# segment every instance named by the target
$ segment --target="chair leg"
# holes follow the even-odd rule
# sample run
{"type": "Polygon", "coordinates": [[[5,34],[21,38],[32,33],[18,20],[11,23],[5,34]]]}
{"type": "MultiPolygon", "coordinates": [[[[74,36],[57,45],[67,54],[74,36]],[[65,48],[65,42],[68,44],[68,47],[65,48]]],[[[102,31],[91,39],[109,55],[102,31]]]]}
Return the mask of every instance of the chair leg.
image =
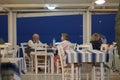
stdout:
{"type": "Polygon", "coordinates": [[[75,80],[78,80],[78,67],[76,67],[75,70],[75,80]]]}
{"type": "Polygon", "coordinates": [[[36,60],[35,65],[35,71],[37,75],[38,73],[38,68],[37,63],[38,65],[37,59],[37,55],[35,55],[35,62],[36,60]]]}
{"type": "Polygon", "coordinates": [[[45,76],[47,72],[47,57],[45,55],[45,76]]]}
{"type": "Polygon", "coordinates": [[[89,74],[87,72],[87,80],[89,80],[89,74]]]}
{"type": "Polygon", "coordinates": [[[79,80],[81,80],[81,65],[79,68],[79,80]]]}
{"type": "Polygon", "coordinates": [[[59,72],[59,62],[58,64],[59,61],[57,59],[57,75],[59,72]]]}

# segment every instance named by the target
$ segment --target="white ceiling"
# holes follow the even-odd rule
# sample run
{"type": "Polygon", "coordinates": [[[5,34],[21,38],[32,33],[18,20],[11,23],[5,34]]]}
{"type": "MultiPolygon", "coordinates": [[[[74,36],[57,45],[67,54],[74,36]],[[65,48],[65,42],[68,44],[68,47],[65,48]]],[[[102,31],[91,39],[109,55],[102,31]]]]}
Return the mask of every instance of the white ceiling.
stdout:
{"type": "MultiPolygon", "coordinates": [[[[91,3],[95,1],[96,0],[0,0],[0,3],[3,4],[31,4],[35,3],[33,4],[46,3],[51,3],[49,2],[56,3],[91,3]]],[[[120,1],[118,0],[106,0],[107,3],[117,3],[120,1]]]]}
{"type": "Polygon", "coordinates": [[[29,11],[27,10],[31,11],[36,10],[36,11],[38,10],[42,10],[46,11],[46,7],[45,9],[44,4],[50,4],[48,3],[52,4],[56,4],[57,6],[57,7],[56,11],[68,9],[67,10],[69,9],[70,11],[70,9],[73,10],[79,10],[77,9],[84,10],[82,9],[86,10],[91,9],[89,10],[96,11],[116,11],[118,9],[119,1],[120,0],[106,0],[106,3],[102,5],[98,5],[94,4],[95,0],[0,0],[0,6],[5,9],[7,10],[22,11],[29,11]]]}

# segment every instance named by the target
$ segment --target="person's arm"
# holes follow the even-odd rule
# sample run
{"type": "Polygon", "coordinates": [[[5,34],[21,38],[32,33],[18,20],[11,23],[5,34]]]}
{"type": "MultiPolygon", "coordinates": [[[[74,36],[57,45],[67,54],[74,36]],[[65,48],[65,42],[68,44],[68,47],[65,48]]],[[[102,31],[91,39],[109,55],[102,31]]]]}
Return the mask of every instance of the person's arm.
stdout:
{"type": "Polygon", "coordinates": [[[32,48],[36,47],[35,46],[32,40],[29,40],[28,42],[28,46],[32,48]]]}

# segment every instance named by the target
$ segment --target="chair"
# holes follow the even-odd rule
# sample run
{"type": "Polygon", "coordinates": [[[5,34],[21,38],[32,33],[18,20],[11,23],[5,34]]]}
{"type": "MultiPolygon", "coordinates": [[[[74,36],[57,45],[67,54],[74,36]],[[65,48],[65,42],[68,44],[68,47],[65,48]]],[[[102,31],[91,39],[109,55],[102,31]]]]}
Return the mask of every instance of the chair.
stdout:
{"type": "Polygon", "coordinates": [[[5,43],[5,44],[0,46],[3,48],[1,52],[2,55],[3,53],[3,59],[4,57],[7,58],[16,58],[17,56],[18,49],[18,45],[13,45],[10,43],[5,43]]]}
{"type": "MultiPolygon", "coordinates": [[[[57,74],[61,71],[59,69],[62,67],[58,64],[60,64],[60,60],[58,58],[57,61],[57,74]]],[[[73,50],[77,49],[77,44],[75,43],[70,43],[70,49],[75,49],[73,50]]],[[[58,57],[59,57],[59,56],[58,55],[58,57]]]]}
{"type": "Polygon", "coordinates": [[[77,44],[75,43],[71,43],[70,45],[70,49],[74,49],[75,50],[77,48],[77,44]]]}
{"type": "Polygon", "coordinates": [[[28,43],[21,43],[22,53],[23,51],[23,57],[25,70],[26,71],[30,70],[33,71],[33,62],[32,58],[26,57],[26,55],[25,51],[28,45],[28,43]]]}
{"type": "Polygon", "coordinates": [[[50,68],[47,55],[47,45],[45,44],[39,44],[41,45],[36,45],[35,50],[36,51],[32,53],[35,53],[35,68],[36,74],[38,74],[38,70],[40,67],[40,69],[44,68],[45,69],[44,73],[46,74],[47,72],[47,68],[49,71],[49,66],[50,68]]]}
{"type": "MultiPolygon", "coordinates": [[[[58,54],[60,57],[60,62],[59,60],[60,64],[58,67],[61,68],[62,72],[62,80],[66,80],[71,79],[71,75],[72,77],[71,72],[71,64],[66,64],[66,56],[64,56],[64,51],[61,45],[59,45],[57,46],[58,50],[58,54]]],[[[74,70],[75,70],[76,80],[80,79],[79,78],[79,71],[80,73],[79,68],[80,67],[79,64],[76,64],[74,70]]],[[[74,76],[74,75],[73,74],[73,76],[74,76]]]]}
{"type": "Polygon", "coordinates": [[[8,52],[7,56],[6,54],[5,57],[16,58],[17,56],[17,54],[19,47],[20,46],[16,45],[14,46],[10,46],[7,52],[8,52]]]}

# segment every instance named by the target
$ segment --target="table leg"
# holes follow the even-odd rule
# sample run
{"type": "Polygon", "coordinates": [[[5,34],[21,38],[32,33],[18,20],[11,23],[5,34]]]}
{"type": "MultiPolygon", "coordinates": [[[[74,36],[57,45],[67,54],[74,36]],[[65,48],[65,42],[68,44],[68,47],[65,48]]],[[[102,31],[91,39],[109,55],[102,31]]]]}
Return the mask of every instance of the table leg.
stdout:
{"type": "Polygon", "coordinates": [[[79,71],[78,73],[79,69],[80,68],[76,67],[76,79],[74,80],[78,80],[79,78],[79,71]]]}
{"type": "Polygon", "coordinates": [[[74,80],[74,63],[72,63],[71,66],[71,80],[74,80]]]}
{"type": "Polygon", "coordinates": [[[54,56],[51,56],[51,73],[54,74],[54,56]]]}
{"type": "Polygon", "coordinates": [[[38,73],[37,64],[37,55],[35,55],[35,69],[36,75],[38,73]]]}
{"type": "Polygon", "coordinates": [[[81,64],[79,67],[79,76],[78,74],[79,78],[78,76],[79,79],[77,80],[81,80],[81,75],[82,77],[81,72],[81,64]]]}
{"type": "Polygon", "coordinates": [[[96,80],[96,76],[95,69],[95,64],[93,67],[92,73],[93,71],[93,76],[92,80],[96,80]]]}
{"type": "Polygon", "coordinates": [[[101,74],[101,80],[104,80],[104,69],[102,61],[100,64],[101,74]]]}

